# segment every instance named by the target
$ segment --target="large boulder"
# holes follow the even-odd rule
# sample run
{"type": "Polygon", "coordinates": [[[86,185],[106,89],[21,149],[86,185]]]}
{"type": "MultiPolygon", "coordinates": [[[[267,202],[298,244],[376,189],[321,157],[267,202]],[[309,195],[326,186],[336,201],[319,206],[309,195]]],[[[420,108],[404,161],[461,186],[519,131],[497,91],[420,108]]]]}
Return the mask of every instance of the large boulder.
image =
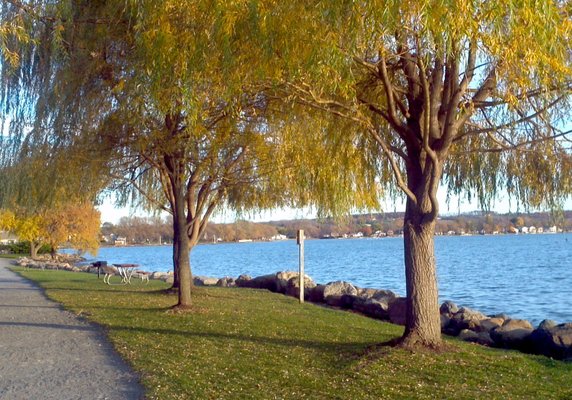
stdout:
{"type": "Polygon", "coordinates": [[[464,329],[459,333],[458,337],[462,340],[483,345],[489,346],[493,346],[494,342],[491,338],[489,332],[475,332],[468,329],[464,329]]]}
{"type": "Polygon", "coordinates": [[[29,264],[31,260],[26,257],[21,257],[23,258],[20,258],[15,262],[17,266],[25,267],[29,264]]]}
{"type": "Polygon", "coordinates": [[[459,307],[454,303],[450,301],[445,301],[440,307],[440,314],[448,316],[449,318],[453,315],[459,311],[459,307]]]}
{"type": "Polygon", "coordinates": [[[406,325],[407,303],[407,299],[403,297],[399,297],[392,299],[389,303],[388,311],[388,315],[390,322],[400,325],[406,325]]]}
{"type": "Polygon", "coordinates": [[[398,297],[395,293],[389,290],[371,289],[360,289],[358,294],[362,297],[370,298],[381,301],[389,301],[398,297]]]}
{"type": "Polygon", "coordinates": [[[500,319],[502,319],[504,323],[505,320],[511,319],[512,318],[508,315],[504,313],[500,313],[492,315],[488,316],[491,318],[500,319]]]}
{"type": "Polygon", "coordinates": [[[61,263],[72,263],[70,264],[77,263],[83,261],[85,261],[85,258],[77,254],[71,254],[59,253],[55,255],[54,260],[61,263]]]}
{"type": "Polygon", "coordinates": [[[165,272],[162,272],[156,271],[151,274],[150,278],[156,280],[162,279],[162,277],[169,275],[165,272]]]}
{"type": "Polygon", "coordinates": [[[485,315],[477,311],[465,307],[461,307],[458,311],[451,316],[449,322],[444,328],[444,332],[450,335],[457,336],[462,330],[467,329],[474,331],[478,331],[478,326],[480,325],[480,321],[487,319],[485,315]]]}
{"type": "MultiPolygon", "coordinates": [[[[300,281],[299,276],[297,273],[296,276],[290,278],[287,282],[285,292],[286,295],[298,298],[300,297],[300,281]]],[[[309,301],[311,294],[312,290],[317,286],[316,284],[309,276],[305,275],[304,278],[304,299],[309,301]]]]}
{"type": "Polygon", "coordinates": [[[557,359],[563,359],[572,360],[572,323],[561,324],[557,325],[554,321],[544,320],[531,334],[529,338],[529,348],[532,352],[545,355],[557,359]]]}
{"type": "Polygon", "coordinates": [[[324,303],[325,299],[324,298],[324,293],[326,286],[327,285],[319,284],[313,288],[308,291],[308,301],[315,303],[324,303]]]}
{"type": "Polygon", "coordinates": [[[396,298],[397,296],[395,293],[389,290],[384,290],[369,288],[356,288],[358,292],[357,295],[358,296],[365,299],[373,299],[380,300],[396,298]]]}
{"type": "Polygon", "coordinates": [[[242,274],[235,280],[236,286],[241,287],[247,287],[248,282],[252,280],[252,277],[248,275],[244,274],[242,274]]]}
{"type": "Polygon", "coordinates": [[[276,273],[276,292],[280,293],[285,294],[287,289],[289,280],[293,278],[298,278],[299,274],[298,272],[288,271],[284,271],[276,273]]]}
{"type": "Polygon", "coordinates": [[[218,284],[219,279],[217,278],[202,276],[194,276],[193,278],[193,282],[195,286],[214,286],[218,284]]]}
{"type": "Polygon", "coordinates": [[[353,309],[367,316],[378,319],[385,320],[389,320],[389,303],[392,299],[388,298],[382,300],[378,300],[374,298],[368,298],[358,297],[353,304],[353,309]]]}
{"type": "Polygon", "coordinates": [[[357,296],[358,296],[365,299],[371,298],[376,294],[378,290],[373,288],[362,288],[356,287],[357,291],[357,296]]]}
{"type": "Polygon", "coordinates": [[[258,289],[265,289],[273,292],[277,292],[278,286],[277,281],[276,274],[269,274],[267,275],[259,276],[252,279],[243,281],[240,286],[249,288],[258,289]]]}
{"type": "Polygon", "coordinates": [[[338,281],[334,282],[331,282],[326,285],[323,292],[324,296],[325,303],[331,306],[340,307],[349,299],[345,298],[342,302],[342,297],[345,295],[351,295],[356,296],[358,292],[355,286],[350,283],[342,281],[338,281]]]}
{"type": "Polygon", "coordinates": [[[235,287],[236,285],[235,279],[231,277],[223,277],[217,281],[216,286],[223,287],[235,287]]]}
{"type": "Polygon", "coordinates": [[[60,266],[63,269],[67,271],[79,272],[81,270],[78,268],[73,266],[68,263],[61,263],[60,266]]]}
{"type": "Polygon", "coordinates": [[[345,295],[342,295],[339,301],[339,307],[346,309],[350,309],[354,308],[355,303],[361,300],[360,296],[348,294],[343,294],[345,295]]]}
{"type": "Polygon", "coordinates": [[[388,310],[389,308],[389,303],[397,297],[394,293],[388,290],[381,290],[368,288],[364,289],[358,288],[358,296],[346,295],[342,297],[342,302],[346,307],[351,305],[353,309],[363,314],[377,319],[388,320],[389,316],[388,310]]]}
{"type": "Polygon", "coordinates": [[[451,319],[450,316],[449,316],[445,314],[440,314],[440,320],[441,330],[443,333],[447,333],[447,328],[449,324],[451,319]]]}
{"type": "Polygon", "coordinates": [[[527,341],[533,330],[533,328],[529,321],[518,319],[508,319],[504,321],[502,326],[495,328],[490,331],[490,335],[496,346],[498,347],[514,349],[524,349],[528,345],[527,341]]]}
{"type": "Polygon", "coordinates": [[[479,332],[489,332],[494,329],[500,327],[504,324],[505,318],[498,316],[500,317],[493,317],[489,318],[479,321],[478,325],[476,327],[476,331],[479,332]]]}

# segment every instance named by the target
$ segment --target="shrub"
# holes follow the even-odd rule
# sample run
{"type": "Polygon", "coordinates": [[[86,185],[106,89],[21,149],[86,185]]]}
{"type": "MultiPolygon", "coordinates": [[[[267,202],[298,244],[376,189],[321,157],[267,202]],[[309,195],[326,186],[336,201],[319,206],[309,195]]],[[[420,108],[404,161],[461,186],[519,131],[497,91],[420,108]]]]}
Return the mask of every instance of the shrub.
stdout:
{"type": "MultiPolygon", "coordinates": [[[[14,244],[4,245],[9,252],[13,254],[24,254],[22,255],[30,254],[30,243],[26,241],[24,242],[18,242],[14,244]]],[[[47,245],[42,245],[37,254],[43,254],[50,253],[51,248],[47,245]]],[[[2,250],[1,246],[0,250],[2,250]]]]}

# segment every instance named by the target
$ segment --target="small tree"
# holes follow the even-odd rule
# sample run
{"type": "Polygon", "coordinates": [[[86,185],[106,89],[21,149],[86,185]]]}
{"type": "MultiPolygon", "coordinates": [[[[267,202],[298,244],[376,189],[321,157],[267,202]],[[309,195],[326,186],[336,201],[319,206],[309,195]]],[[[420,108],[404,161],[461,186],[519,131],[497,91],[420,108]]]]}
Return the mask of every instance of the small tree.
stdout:
{"type": "Polygon", "coordinates": [[[30,256],[35,259],[42,244],[39,241],[40,235],[39,218],[30,216],[18,218],[13,211],[5,209],[0,209],[0,231],[4,231],[12,233],[18,237],[21,241],[30,243],[30,256]]]}
{"type": "Polygon", "coordinates": [[[31,258],[36,258],[41,245],[48,245],[51,249],[53,258],[59,246],[65,243],[81,252],[88,251],[95,255],[99,246],[99,237],[100,215],[91,204],[85,203],[83,204],[68,204],[61,206],[37,211],[33,214],[28,214],[25,209],[21,209],[15,213],[8,210],[0,211],[0,228],[14,233],[19,239],[30,243],[31,258]]]}
{"type": "Polygon", "coordinates": [[[78,204],[66,204],[58,209],[46,211],[42,217],[41,222],[41,227],[44,234],[44,242],[50,246],[52,253],[52,257],[54,257],[59,246],[66,243],[81,253],[87,252],[96,255],[99,247],[100,217],[100,213],[95,209],[93,205],[88,203],[78,204]]]}

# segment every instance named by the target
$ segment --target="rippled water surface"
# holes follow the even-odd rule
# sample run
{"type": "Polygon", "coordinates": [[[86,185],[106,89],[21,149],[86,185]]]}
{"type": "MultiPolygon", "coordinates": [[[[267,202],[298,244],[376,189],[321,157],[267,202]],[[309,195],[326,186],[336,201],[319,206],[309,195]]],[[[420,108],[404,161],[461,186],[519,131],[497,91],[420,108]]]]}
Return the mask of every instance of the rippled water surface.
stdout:
{"type": "MultiPolygon", "coordinates": [[[[572,234],[436,237],[435,241],[440,297],[442,301],[447,299],[489,314],[503,312],[515,317],[525,318],[537,323],[546,318],[562,322],[572,321],[572,234]]],[[[381,239],[311,240],[305,242],[305,256],[306,273],[319,283],[341,280],[352,282],[358,286],[390,289],[404,296],[403,238],[385,238],[381,239]]],[[[285,270],[298,270],[298,247],[293,240],[278,242],[230,243],[211,245],[199,245],[192,252],[191,258],[193,274],[218,277],[239,275],[244,273],[254,276],[285,270]]],[[[97,259],[106,260],[110,263],[135,263],[149,271],[167,271],[172,269],[172,249],[167,246],[150,246],[146,247],[113,247],[100,249],[97,259]]]]}

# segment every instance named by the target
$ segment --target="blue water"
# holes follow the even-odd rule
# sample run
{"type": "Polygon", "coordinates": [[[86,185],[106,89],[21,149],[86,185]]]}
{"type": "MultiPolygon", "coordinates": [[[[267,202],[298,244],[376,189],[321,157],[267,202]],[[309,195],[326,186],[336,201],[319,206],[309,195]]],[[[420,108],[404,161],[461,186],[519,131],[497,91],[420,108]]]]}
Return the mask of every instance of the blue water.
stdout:
{"type": "MultiPolygon", "coordinates": [[[[436,237],[435,241],[440,299],[453,301],[460,305],[474,308],[487,314],[504,312],[514,317],[529,319],[535,324],[546,318],[561,322],[572,322],[572,234],[546,234],[542,235],[523,235],[436,237]]],[[[401,295],[405,294],[402,238],[378,239],[306,240],[305,245],[305,272],[320,284],[342,279],[361,287],[370,287],[391,290],[401,295]]],[[[244,273],[255,276],[286,270],[298,270],[298,247],[294,240],[278,242],[230,243],[196,246],[191,255],[193,274],[217,277],[230,276],[236,277],[244,273]]],[[[149,271],[172,271],[172,249],[168,246],[149,246],[145,247],[112,247],[100,249],[97,259],[115,263],[135,263],[149,271]]]]}

